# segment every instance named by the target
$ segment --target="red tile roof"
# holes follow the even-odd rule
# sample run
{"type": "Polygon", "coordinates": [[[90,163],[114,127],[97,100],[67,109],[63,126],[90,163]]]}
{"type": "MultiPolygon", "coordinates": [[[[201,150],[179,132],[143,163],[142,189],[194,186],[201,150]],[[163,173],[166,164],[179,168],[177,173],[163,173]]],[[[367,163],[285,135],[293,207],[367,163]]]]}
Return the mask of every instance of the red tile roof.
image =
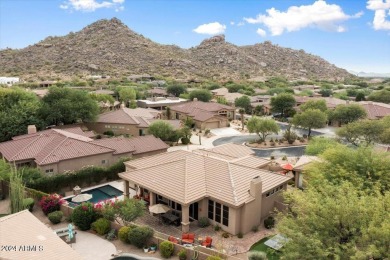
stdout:
{"type": "Polygon", "coordinates": [[[217,112],[221,110],[235,111],[234,110],[234,108],[226,105],[224,105],[217,103],[212,103],[197,101],[192,101],[194,102],[189,102],[171,106],[171,110],[183,113],[194,118],[194,120],[203,121],[205,121],[215,116],[218,116],[217,112]]]}
{"type": "Polygon", "coordinates": [[[138,108],[134,109],[122,108],[118,110],[111,111],[101,114],[96,122],[101,123],[127,124],[134,125],[139,125],[139,127],[148,127],[149,125],[148,119],[158,118],[161,113],[160,111],[153,109],[138,108]]]}
{"type": "Polygon", "coordinates": [[[388,104],[381,103],[377,102],[366,101],[364,102],[359,102],[358,104],[362,106],[366,111],[367,113],[367,117],[370,119],[379,119],[384,117],[390,115],[390,105],[388,104]]]}

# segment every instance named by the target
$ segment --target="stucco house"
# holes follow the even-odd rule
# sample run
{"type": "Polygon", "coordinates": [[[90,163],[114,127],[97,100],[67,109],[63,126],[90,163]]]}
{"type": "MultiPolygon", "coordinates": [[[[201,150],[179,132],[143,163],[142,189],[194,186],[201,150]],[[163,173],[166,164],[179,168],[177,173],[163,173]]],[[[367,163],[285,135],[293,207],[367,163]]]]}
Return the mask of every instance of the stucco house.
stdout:
{"type": "Polygon", "coordinates": [[[236,93],[230,93],[227,88],[223,87],[225,88],[219,88],[211,91],[213,95],[214,99],[220,98],[224,98],[230,106],[234,104],[236,99],[241,97],[245,95],[240,93],[234,92],[236,93]]]}
{"type": "Polygon", "coordinates": [[[249,232],[253,226],[258,226],[264,220],[275,207],[283,210],[281,191],[286,190],[288,181],[293,178],[266,170],[270,161],[253,155],[253,150],[245,146],[233,144],[227,144],[210,149],[189,151],[179,150],[126,162],[126,172],[118,174],[124,181],[125,196],[129,196],[129,187],[135,188],[140,195],[151,205],[162,203],[170,206],[175,214],[180,217],[183,233],[190,230],[190,222],[195,221],[202,217],[208,218],[212,224],[218,225],[224,230],[232,234],[245,233],[249,232]]]}
{"type": "Polygon", "coordinates": [[[172,117],[178,120],[184,120],[188,117],[190,117],[194,120],[196,128],[203,129],[211,129],[225,127],[229,126],[229,119],[235,119],[235,109],[229,106],[216,103],[211,103],[199,101],[196,100],[194,101],[176,105],[170,107],[172,117]]]}
{"type": "Polygon", "coordinates": [[[390,114],[390,104],[380,103],[381,102],[366,101],[362,101],[357,103],[363,107],[367,113],[367,118],[372,120],[379,119],[384,118],[382,117],[389,116],[390,114]]]}
{"type": "Polygon", "coordinates": [[[120,138],[94,139],[90,138],[91,132],[84,132],[78,127],[73,128],[59,129],[53,129],[37,132],[32,127],[29,134],[14,137],[11,141],[0,143],[0,158],[4,158],[8,162],[13,163],[18,167],[27,166],[39,168],[48,175],[78,170],[85,166],[100,166],[107,167],[118,161],[121,157],[137,158],[155,154],[167,151],[168,145],[159,139],[153,136],[149,136],[129,138],[120,138]]]}

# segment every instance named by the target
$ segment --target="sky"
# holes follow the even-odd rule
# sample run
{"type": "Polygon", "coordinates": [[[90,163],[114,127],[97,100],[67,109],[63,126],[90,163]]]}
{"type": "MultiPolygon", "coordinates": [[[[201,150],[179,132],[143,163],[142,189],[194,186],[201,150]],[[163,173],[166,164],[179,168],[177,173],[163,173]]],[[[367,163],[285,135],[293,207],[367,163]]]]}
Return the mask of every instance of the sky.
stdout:
{"type": "Polygon", "coordinates": [[[8,48],[23,48],[36,43],[49,36],[63,36],[71,32],[75,32],[100,19],[118,18],[132,30],[156,42],[163,44],[173,44],[185,48],[195,47],[203,40],[218,34],[225,34],[226,41],[241,46],[270,41],[281,46],[305,51],[323,58],[339,67],[358,72],[390,73],[390,0],[243,0],[44,0],[0,0],[0,49],[8,48]]]}

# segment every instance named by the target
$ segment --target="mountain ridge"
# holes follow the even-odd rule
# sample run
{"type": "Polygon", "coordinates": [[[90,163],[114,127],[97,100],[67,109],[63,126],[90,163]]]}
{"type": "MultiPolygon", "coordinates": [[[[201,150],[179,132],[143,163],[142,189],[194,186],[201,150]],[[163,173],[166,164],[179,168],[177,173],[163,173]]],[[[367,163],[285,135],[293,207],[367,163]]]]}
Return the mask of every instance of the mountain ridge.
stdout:
{"type": "Polygon", "coordinates": [[[268,41],[254,45],[238,46],[225,41],[225,35],[218,35],[202,41],[199,45],[186,49],[173,45],[166,45],[157,43],[135,32],[117,18],[113,18],[109,20],[99,20],[74,33],[72,32],[64,36],[49,36],[37,43],[22,49],[8,49],[0,50],[0,74],[19,76],[28,79],[64,78],[81,77],[92,74],[102,74],[120,77],[136,74],[145,74],[158,75],[179,79],[192,78],[222,80],[228,80],[247,79],[257,77],[282,76],[292,79],[313,79],[340,80],[354,76],[345,70],[337,67],[318,56],[306,53],[302,50],[295,50],[278,46],[268,41]]]}

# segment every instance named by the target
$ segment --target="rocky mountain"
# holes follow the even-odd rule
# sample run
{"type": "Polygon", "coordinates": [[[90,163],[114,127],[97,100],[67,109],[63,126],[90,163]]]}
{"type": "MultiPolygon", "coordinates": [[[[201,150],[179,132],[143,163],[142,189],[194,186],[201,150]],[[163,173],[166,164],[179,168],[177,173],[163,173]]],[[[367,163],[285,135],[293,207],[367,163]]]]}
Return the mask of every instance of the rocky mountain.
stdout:
{"type": "Polygon", "coordinates": [[[269,42],[247,46],[237,46],[227,42],[222,34],[203,41],[200,45],[189,49],[183,49],[177,46],[158,44],[132,31],[118,19],[114,18],[110,20],[100,20],[75,33],[60,37],[48,37],[40,42],[22,49],[5,49],[0,51],[0,76],[19,76],[26,80],[31,79],[48,79],[81,77],[93,74],[102,74],[119,77],[127,76],[133,74],[145,74],[158,75],[180,79],[187,79],[191,78],[224,80],[273,76],[281,75],[291,79],[318,79],[339,80],[353,76],[345,70],[338,68],[321,58],[307,53],[302,50],[296,50],[280,47],[269,42]]]}

